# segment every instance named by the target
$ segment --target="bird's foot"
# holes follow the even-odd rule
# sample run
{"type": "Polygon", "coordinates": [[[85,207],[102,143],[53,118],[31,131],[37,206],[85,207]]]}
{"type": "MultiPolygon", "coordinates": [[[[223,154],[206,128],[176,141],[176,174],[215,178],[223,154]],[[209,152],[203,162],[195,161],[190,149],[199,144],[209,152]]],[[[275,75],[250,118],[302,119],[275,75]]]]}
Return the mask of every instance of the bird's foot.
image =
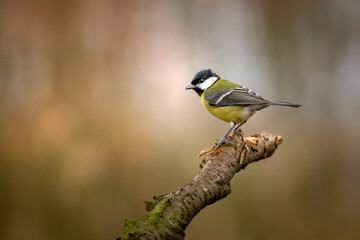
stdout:
{"type": "Polygon", "coordinates": [[[242,142],[244,142],[244,138],[243,137],[244,133],[243,132],[240,128],[241,125],[240,125],[236,127],[235,127],[233,131],[234,132],[239,132],[241,137],[242,142]]]}
{"type": "Polygon", "coordinates": [[[216,142],[216,146],[214,150],[215,152],[221,145],[225,144],[229,144],[234,146],[237,147],[237,146],[234,142],[225,140],[223,140],[221,141],[217,143],[216,142]]]}

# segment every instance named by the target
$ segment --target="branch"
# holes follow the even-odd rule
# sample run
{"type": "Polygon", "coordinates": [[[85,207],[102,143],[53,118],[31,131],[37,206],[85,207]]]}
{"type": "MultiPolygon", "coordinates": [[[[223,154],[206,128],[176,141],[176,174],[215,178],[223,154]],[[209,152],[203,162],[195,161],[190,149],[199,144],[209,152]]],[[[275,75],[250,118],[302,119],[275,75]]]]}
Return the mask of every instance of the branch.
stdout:
{"type": "Polygon", "coordinates": [[[266,132],[262,132],[259,134],[254,134],[244,139],[242,137],[242,133],[236,132],[227,140],[234,142],[236,146],[225,144],[213,153],[214,147],[206,150],[201,153],[201,155],[206,155],[200,166],[202,168],[195,178],[178,191],[158,196],[154,196],[154,201],[150,202],[145,202],[147,212],[141,219],[125,220],[125,224],[124,229],[119,239],[123,240],[134,239],[184,239],[186,228],[195,215],[201,210],[207,206],[225,197],[231,193],[230,181],[234,175],[249,164],[269,157],[274,153],[278,145],[282,143],[282,138],[266,132]]]}

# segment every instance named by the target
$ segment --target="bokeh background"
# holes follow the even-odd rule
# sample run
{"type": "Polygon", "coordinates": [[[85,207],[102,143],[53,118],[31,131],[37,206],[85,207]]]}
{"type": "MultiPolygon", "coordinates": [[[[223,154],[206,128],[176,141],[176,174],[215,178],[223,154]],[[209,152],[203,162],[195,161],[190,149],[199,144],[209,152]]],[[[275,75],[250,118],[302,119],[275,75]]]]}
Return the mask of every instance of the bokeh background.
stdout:
{"type": "Polygon", "coordinates": [[[145,213],[143,201],[151,199],[153,195],[177,190],[193,178],[199,170],[196,156],[202,149],[210,146],[225,133],[229,126],[208,114],[195,93],[183,90],[196,72],[210,67],[222,76],[250,88],[268,98],[302,104],[301,109],[269,108],[257,114],[242,128],[246,135],[264,130],[282,135],[285,141],[270,159],[254,164],[235,176],[232,182],[233,193],[225,199],[205,209],[196,216],[186,231],[188,239],[360,239],[360,127],[360,2],[337,0],[262,0],[222,1],[208,0],[182,1],[94,0],[32,1],[0,1],[0,239],[114,239],[121,234],[125,218],[139,218],[145,213]]]}

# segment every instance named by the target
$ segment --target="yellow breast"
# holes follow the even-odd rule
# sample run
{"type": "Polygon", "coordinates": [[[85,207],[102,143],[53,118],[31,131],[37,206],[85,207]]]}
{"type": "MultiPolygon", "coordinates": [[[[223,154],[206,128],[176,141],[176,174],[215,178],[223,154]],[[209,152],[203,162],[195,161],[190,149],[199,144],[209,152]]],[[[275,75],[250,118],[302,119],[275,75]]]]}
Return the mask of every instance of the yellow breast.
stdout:
{"type": "Polygon", "coordinates": [[[247,108],[243,106],[235,106],[215,107],[211,106],[206,102],[204,96],[206,95],[203,93],[201,97],[201,101],[204,106],[211,114],[220,119],[227,122],[235,121],[238,123],[242,123],[244,122],[253,115],[253,112],[251,111],[247,108]]]}

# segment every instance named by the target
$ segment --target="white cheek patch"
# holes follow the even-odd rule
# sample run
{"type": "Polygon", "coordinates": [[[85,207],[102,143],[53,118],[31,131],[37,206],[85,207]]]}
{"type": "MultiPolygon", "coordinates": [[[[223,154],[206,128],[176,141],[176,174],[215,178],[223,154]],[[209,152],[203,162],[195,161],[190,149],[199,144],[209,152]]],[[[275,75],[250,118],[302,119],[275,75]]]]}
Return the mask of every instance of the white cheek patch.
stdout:
{"type": "Polygon", "coordinates": [[[197,84],[197,87],[202,90],[205,90],[215,83],[215,82],[217,79],[217,77],[211,77],[207,79],[202,83],[197,84]]]}

